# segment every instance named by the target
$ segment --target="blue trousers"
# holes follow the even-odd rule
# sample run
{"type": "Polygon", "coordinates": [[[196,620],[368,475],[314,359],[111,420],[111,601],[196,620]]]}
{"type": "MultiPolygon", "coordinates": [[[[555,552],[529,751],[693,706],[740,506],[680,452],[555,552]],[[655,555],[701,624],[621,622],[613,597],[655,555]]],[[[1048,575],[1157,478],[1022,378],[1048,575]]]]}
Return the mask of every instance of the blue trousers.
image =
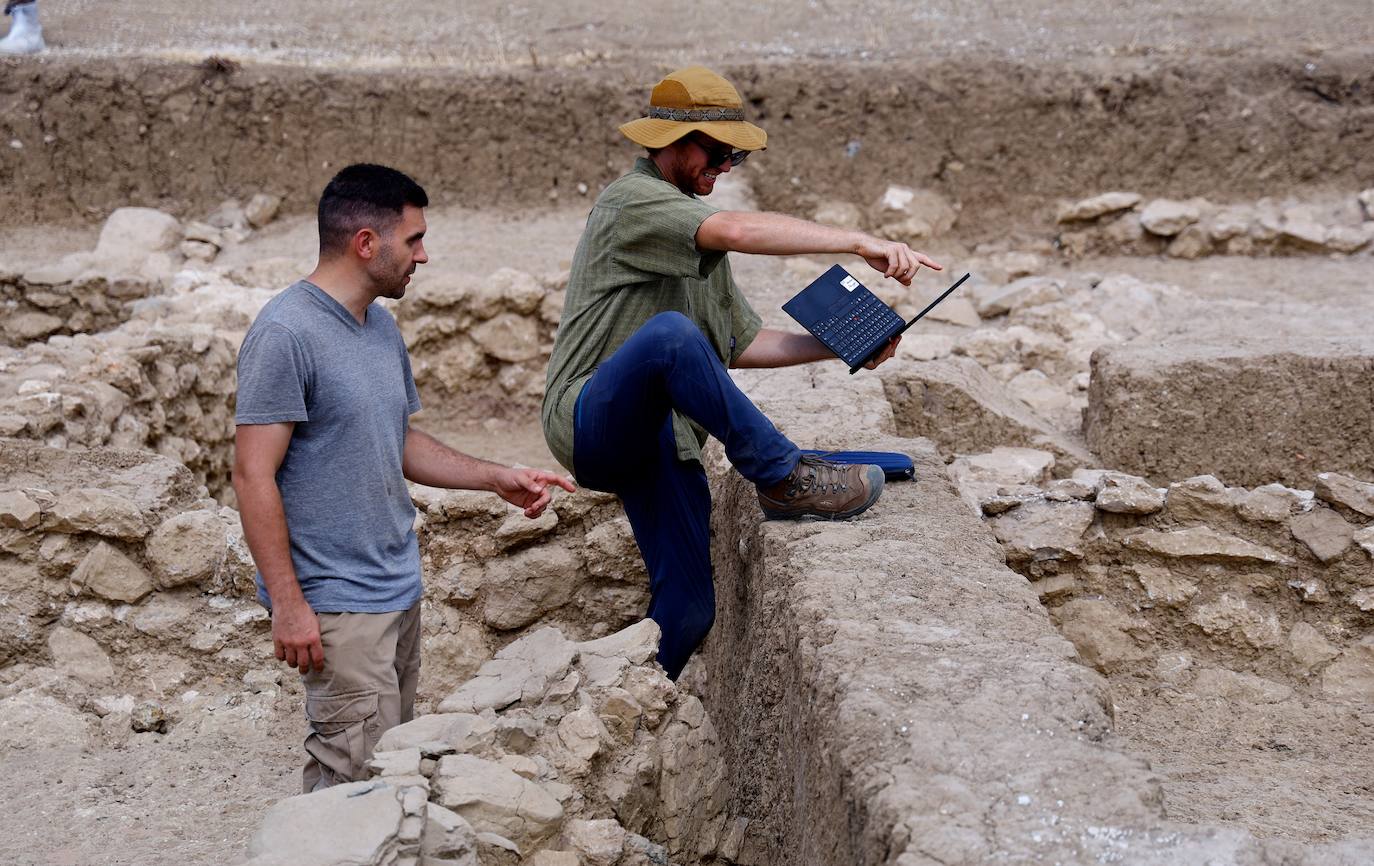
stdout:
{"type": "Polygon", "coordinates": [[[584,386],[575,405],[574,466],[579,484],[615,494],[621,499],[649,575],[651,598],[647,614],[662,630],[658,661],[674,681],[715,622],[715,597],[710,558],[710,495],[705,472],[699,462],[678,460],[672,421],[672,409],[690,417],[721,442],[731,463],[746,479],[764,487],[783,480],[798,463],[800,452],[735,385],[701,330],[683,314],[669,311],[652,317],[603,363],[584,386]]]}

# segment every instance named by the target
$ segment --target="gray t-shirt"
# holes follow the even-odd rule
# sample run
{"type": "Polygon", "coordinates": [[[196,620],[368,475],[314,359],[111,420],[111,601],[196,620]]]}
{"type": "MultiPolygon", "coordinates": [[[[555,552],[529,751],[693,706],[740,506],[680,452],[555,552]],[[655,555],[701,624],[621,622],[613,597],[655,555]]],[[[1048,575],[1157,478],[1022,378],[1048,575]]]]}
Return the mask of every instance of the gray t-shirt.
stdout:
{"type": "MultiPolygon", "coordinates": [[[[415,512],[401,468],[409,415],[421,408],[406,348],[393,316],[375,303],[368,306],[363,326],[341,305],[314,284],[299,280],[264,306],[246,335],[239,353],[236,425],[295,422],[293,434],[276,479],[283,500],[294,567],[306,599],[316,612],[390,612],[408,609],[420,598],[421,582],[417,540],[413,528],[415,512]]],[[[270,607],[260,573],[257,577],[259,601],[270,607]]]]}

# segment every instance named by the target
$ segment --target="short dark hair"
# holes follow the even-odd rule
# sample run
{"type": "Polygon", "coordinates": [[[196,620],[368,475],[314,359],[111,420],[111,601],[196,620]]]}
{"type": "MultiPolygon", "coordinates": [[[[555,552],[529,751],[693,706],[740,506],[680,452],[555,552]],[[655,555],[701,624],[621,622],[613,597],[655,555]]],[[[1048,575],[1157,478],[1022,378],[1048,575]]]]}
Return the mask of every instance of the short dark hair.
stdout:
{"type": "Polygon", "coordinates": [[[398,222],[404,207],[409,205],[421,208],[428,206],[428,198],[423,188],[407,175],[395,169],[375,164],[353,164],[339,171],[324,189],[318,204],[318,225],[321,254],[338,253],[345,249],[354,234],[364,228],[373,228],[381,232],[387,231],[398,222]]]}

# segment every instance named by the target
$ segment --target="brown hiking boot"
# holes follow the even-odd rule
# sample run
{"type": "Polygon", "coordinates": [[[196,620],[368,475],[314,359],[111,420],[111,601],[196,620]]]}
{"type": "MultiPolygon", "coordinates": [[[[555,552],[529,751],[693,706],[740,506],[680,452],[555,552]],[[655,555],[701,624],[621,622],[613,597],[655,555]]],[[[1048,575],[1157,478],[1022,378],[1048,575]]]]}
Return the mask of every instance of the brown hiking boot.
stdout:
{"type": "Polygon", "coordinates": [[[877,465],[859,464],[846,465],[831,463],[813,456],[804,455],[794,470],[783,480],[767,488],[758,487],[758,497],[765,517],[769,519],[793,519],[808,515],[834,520],[855,516],[870,507],[880,497],[885,478],[883,470],[877,465]]]}

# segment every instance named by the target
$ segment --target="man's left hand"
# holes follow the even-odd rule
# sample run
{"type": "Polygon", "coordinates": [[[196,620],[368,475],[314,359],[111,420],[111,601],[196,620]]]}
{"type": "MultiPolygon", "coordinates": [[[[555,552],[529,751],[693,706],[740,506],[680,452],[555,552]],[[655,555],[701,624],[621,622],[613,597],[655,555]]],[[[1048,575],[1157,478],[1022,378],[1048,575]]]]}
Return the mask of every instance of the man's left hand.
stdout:
{"type": "Polygon", "coordinates": [[[896,349],[900,343],[903,336],[899,334],[891,339],[881,352],[871,360],[864,364],[865,369],[872,370],[891,358],[895,355],[896,349]]]}
{"type": "Polygon", "coordinates": [[[494,488],[495,492],[508,502],[523,509],[525,516],[532,519],[540,516],[552,499],[551,487],[558,486],[572,493],[576,489],[569,479],[555,473],[536,469],[512,469],[505,470],[497,476],[494,488]]]}

